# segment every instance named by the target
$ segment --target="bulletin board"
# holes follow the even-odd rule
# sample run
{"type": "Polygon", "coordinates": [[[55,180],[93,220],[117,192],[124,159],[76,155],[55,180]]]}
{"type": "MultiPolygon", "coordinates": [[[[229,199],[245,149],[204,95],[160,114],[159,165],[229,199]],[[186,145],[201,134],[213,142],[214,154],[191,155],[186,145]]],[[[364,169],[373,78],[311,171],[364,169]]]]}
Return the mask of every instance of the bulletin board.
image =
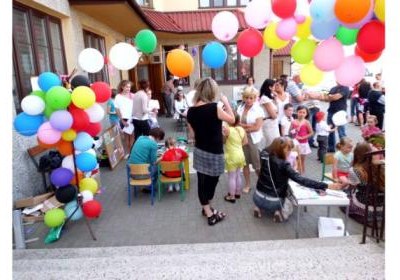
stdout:
{"type": "Polygon", "coordinates": [[[118,164],[124,157],[125,153],[123,145],[120,131],[118,127],[119,126],[114,125],[105,131],[102,136],[103,140],[104,149],[105,149],[107,154],[111,169],[114,169],[118,164]]]}

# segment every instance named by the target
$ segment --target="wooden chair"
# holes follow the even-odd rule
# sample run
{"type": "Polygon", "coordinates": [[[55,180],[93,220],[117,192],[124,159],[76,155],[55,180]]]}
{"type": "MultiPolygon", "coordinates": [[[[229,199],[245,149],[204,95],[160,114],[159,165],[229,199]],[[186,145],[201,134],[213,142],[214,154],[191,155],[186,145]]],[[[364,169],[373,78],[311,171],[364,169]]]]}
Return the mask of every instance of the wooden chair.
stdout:
{"type": "Polygon", "coordinates": [[[321,181],[323,181],[326,179],[330,180],[331,181],[335,181],[335,178],[334,180],[332,172],[332,168],[334,161],[334,153],[326,153],[323,160],[322,171],[322,176],[321,181]],[[327,166],[331,166],[330,172],[328,171],[327,170],[327,166]]]}
{"type": "Polygon", "coordinates": [[[141,188],[150,186],[151,190],[151,205],[155,204],[154,203],[154,187],[152,183],[151,176],[151,174],[149,170],[149,164],[127,164],[127,176],[128,198],[128,205],[130,208],[131,204],[131,187],[133,187],[134,195],[136,198],[137,196],[137,192],[136,187],[140,187],[141,188]]]}
{"type": "Polygon", "coordinates": [[[180,198],[182,202],[184,199],[185,193],[183,181],[184,181],[184,173],[183,162],[179,161],[160,161],[158,165],[158,198],[159,202],[161,200],[162,186],[165,184],[174,184],[179,183],[180,187],[179,194],[180,192],[180,198]],[[169,172],[172,171],[180,171],[181,176],[173,178],[165,176],[165,172],[169,172]]]}

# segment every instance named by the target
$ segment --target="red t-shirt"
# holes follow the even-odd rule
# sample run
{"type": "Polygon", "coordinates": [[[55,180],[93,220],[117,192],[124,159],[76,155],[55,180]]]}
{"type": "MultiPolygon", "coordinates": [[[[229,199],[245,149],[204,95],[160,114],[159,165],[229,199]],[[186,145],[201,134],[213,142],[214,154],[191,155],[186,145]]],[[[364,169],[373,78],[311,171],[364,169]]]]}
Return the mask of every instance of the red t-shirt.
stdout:
{"type": "MultiPolygon", "coordinates": [[[[184,159],[188,158],[188,154],[183,150],[179,148],[171,148],[164,152],[164,153],[161,159],[163,161],[181,161],[184,159]]],[[[181,176],[180,171],[168,171],[170,172],[165,172],[165,176],[173,178],[179,177],[181,176]]]]}

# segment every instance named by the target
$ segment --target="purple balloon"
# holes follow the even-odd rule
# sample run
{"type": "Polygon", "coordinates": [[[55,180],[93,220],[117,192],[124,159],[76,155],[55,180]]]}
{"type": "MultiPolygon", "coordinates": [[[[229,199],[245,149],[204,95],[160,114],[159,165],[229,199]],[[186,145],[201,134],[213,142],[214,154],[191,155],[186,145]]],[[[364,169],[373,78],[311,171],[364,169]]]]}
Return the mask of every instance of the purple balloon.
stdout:
{"type": "Polygon", "coordinates": [[[50,179],[51,183],[56,186],[59,187],[65,186],[69,184],[72,179],[74,175],[72,171],[71,170],[66,168],[61,167],[56,169],[55,169],[51,172],[50,179]]]}
{"type": "Polygon", "coordinates": [[[73,123],[73,118],[71,114],[66,110],[60,110],[53,112],[50,117],[50,123],[53,128],[59,131],[64,131],[70,129],[73,123]]]}

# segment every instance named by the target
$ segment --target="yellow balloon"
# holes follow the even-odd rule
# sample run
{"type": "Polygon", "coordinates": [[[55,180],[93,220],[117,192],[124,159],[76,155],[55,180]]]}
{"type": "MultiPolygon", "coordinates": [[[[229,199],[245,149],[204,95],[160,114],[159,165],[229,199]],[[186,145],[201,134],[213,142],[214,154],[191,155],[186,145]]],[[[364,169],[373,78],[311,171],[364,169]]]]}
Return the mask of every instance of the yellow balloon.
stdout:
{"type": "Polygon", "coordinates": [[[310,86],[314,86],[320,83],[323,79],[324,73],[315,66],[313,62],[310,62],[310,63],[306,65],[301,69],[300,74],[301,81],[305,84],[310,86]]]}
{"type": "Polygon", "coordinates": [[[96,180],[92,178],[83,178],[79,183],[79,191],[81,192],[85,190],[89,190],[90,191],[95,195],[98,189],[98,184],[96,180]]]}
{"type": "Polygon", "coordinates": [[[71,97],[73,104],[77,107],[81,109],[86,109],[92,106],[95,102],[96,97],[95,94],[92,89],[86,86],[77,86],[73,91],[71,95],[71,97]]]}
{"type": "Polygon", "coordinates": [[[385,20],[385,0],[376,0],[375,3],[374,12],[376,16],[380,21],[384,22],[385,20]]]}
{"type": "Polygon", "coordinates": [[[306,38],[308,38],[311,34],[311,28],[312,18],[309,16],[307,16],[305,21],[301,24],[298,24],[297,27],[297,32],[295,36],[301,39],[306,38]]]}
{"type": "Polygon", "coordinates": [[[62,133],[62,139],[66,141],[71,141],[75,140],[75,139],[77,135],[77,134],[74,129],[69,129],[63,132],[62,133]]]}
{"type": "Polygon", "coordinates": [[[264,43],[270,48],[273,49],[279,49],[283,48],[287,45],[289,44],[290,40],[283,40],[278,37],[276,31],[278,22],[272,22],[267,25],[267,26],[264,31],[263,36],[264,43]]]}

